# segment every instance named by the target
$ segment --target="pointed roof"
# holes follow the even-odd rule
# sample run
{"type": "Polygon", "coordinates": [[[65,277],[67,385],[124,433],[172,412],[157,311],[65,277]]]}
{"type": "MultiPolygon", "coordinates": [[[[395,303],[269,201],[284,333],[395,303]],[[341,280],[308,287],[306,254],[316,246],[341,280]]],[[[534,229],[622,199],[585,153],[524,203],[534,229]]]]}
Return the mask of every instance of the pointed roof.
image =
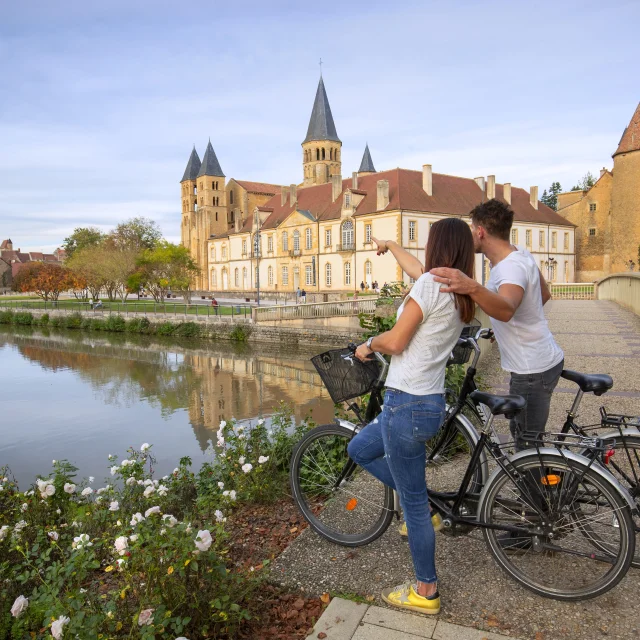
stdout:
{"type": "Polygon", "coordinates": [[[633,115],[629,124],[624,131],[617,149],[613,155],[614,157],[618,154],[623,153],[640,150],[640,103],[639,103],[633,115]]]}
{"type": "Polygon", "coordinates": [[[198,177],[205,176],[226,177],[222,170],[219,163],[214,150],[209,139],[200,169],[197,175],[198,177]]]}
{"type": "Polygon", "coordinates": [[[371,156],[369,148],[367,142],[365,149],[362,159],[360,167],[358,171],[359,173],[364,172],[371,172],[375,173],[376,172],[371,156]]]}
{"type": "Polygon", "coordinates": [[[326,140],[340,142],[337,133],[326,92],[322,76],[321,75],[318,85],[314,103],[306,137],[303,142],[326,140]]]}
{"type": "Polygon", "coordinates": [[[195,180],[197,176],[201,166],[201,162],[194,145],[193,149],[190,156],[181,182],[188,180],[195,180]]]}

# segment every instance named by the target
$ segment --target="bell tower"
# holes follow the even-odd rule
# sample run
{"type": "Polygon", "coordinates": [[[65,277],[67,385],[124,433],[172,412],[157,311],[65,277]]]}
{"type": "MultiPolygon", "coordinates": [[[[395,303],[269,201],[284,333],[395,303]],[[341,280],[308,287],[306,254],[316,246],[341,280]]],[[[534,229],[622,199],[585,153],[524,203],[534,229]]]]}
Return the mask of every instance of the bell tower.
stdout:
{"type": "Polygon", "coordinates": [[[181,240],[181,244],[189,249],[193,257],[198,256],[197,249],[195,229],[196,225],[197,189],[196,182],[198,173],[201,167],[201,162],[194,145],[194,147],[189,158],[181,183],[181,201],[182,207],[181,240]]]}
{"type": "Polygon", "coordinates": [[[321,76],[318,85],[307,134],[302,144],[303,154],[303,166],[304,186],[328,183],[333,175],[341,175],[341,142],[337,134],[322,76],[321,76]]]}

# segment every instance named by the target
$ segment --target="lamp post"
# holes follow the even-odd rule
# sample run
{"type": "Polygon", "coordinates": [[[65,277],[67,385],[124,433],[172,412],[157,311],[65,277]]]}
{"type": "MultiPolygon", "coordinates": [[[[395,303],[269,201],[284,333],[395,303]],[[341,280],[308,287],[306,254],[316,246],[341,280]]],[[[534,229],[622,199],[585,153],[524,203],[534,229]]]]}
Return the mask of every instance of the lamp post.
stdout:
{"type": "Polygon", "coordinates": [[[255,219],[256,223],[256,234],[254,240],[254,251],[256,255],[256,270],[255,274],[256,282],[256,288],[257,292],[256,299],[257,306],[260,306],[260,289],[259,266],[259,262],[261,250],[260,229],[260,215],[256,210],[256,215],[255,219]]]}

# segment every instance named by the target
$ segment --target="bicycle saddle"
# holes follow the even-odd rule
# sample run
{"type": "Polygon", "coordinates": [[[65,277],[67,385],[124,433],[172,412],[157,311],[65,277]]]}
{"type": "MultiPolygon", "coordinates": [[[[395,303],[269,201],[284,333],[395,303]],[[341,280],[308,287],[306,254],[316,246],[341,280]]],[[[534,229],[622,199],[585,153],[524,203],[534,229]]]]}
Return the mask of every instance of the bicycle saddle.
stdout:
{"type": "Polygon", "coordinates": [[[563,370],[560,376],[578,384],[580,388],[583,392],[592,392],[598,397],[613,387],[613,380],[609,375],[603,374],[585,374],[569,370],[563,370]]]}
{"type": "Polygon", "coordinates": [[[526,401],[522,396],[516,395],[495,395],[475,390],[469,395],[472,399],[486,405],[490,410],[493,415],[503,415],[508,418],[512,418],[522,410],[526,405],[526,401]]]}

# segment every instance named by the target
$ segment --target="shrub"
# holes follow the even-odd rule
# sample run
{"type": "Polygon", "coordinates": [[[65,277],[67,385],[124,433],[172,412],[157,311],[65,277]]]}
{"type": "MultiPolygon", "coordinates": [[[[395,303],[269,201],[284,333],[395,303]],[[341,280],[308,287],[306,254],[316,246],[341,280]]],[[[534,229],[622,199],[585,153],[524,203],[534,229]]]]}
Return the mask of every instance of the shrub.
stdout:
{"type": "Polygon", "coordinates": [[[149,333],[151,329],[151,322],[145,317],[140,318],[136,318],[129,320],[126,324],[126,331],[132,333],[149,333]]]}
{"type": "Polygon", "coordinates": [[[119,332],[123,332],[126,328],[126,324],[125,320],[122,316],[116,315],[110,315],[105,322],[105,330],[110,331],[119,332]]]}
{"type": "Polygon", "coordinates": [[[187,337],[198,337],[201,333],[201,329],[200,325],[194,322],[186,322],[178,325],[175,330],[174,335],[178,336],[187,337]]]}
{"type": "Polygon", "coordinates": [[[107,330],[105,320],[101,318],[90,318],[90,329],[96,331],[103,331],[107,330]]]}
{"type": "Polygon", "coordinates": [[[92,318],[87,316],[83,316],[82,322],[81,324],[81,328],[85,330],[91,330],[92,328],[92,318]]]}
{"type": "Polygon", "coordinates": [[[170,322],[163,322],[156,326],[156,335],[168,336],[173,335],[177,327],[178,326],[170,322]]]}
{"type": "Polygon", "coordinates": [[[29,312],[17,312],[13,317],[13,323],[17,325],[31,325],[34,319],[33,314],[29,312]]]}
{"type": "Polygon", "coordinates": [[[229,340],[236,342],[246,342],[251,334],[251,328],[247,325],[236,324],[233,328],[229,335],[229,340]]]}
{"type": "Polygon", "coordinates": [[[64,317],[62,316],[55,316],[51,319],[50,323],[52,327],[56,328],[60,328],[64,326],[64,317]]]}
{"type": "Polygon", "coordinates": [[[78,329],[82,327],[83,322],[83,318],[82,314],[78,312],[75,312],[71,314],[64,317],[65,322],[64,325],[66,328],[73,329],[78,329]]]}
{"type": "Polygon", "coordinates": [[[40,316],[39,322],[41,326],[45,326],[49,325],[50,317],[48,313],[45,313],[40,316]]]}
{"type": "Polygon", "coordinates": [[[14,312],[11,310],[2,310],[4,311],[0,311],[0,324],[12,324],[13,320],[14,312]]]}

